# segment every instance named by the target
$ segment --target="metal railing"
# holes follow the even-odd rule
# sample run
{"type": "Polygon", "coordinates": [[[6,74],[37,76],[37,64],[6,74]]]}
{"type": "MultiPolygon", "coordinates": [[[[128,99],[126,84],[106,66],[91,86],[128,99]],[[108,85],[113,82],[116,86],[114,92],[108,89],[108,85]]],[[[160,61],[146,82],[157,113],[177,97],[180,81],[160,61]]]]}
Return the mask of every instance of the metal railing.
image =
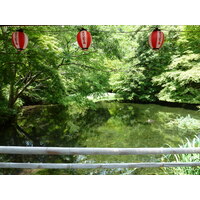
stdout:
{"type": "MultiPolygon", "coordinates": [[[[164,154],[200,154],[200,148],[84,148],[62,147],[32,147],[10,146],[0,146],[0,154],[21,154],[26,155],[24,154],[35,155],[146,155],[153,154],[151,155],[164,154]]],[[[47,169],[76,169],[80,168],[84,169],[99,168],[141,168],[146,167],[144,168],[153,167],[183,167],[196,166],[200,166],[200,162],[159,162],[147,163],[149,162],[143,163],[97,163],[93,164],[69,163],[65,164],[61,163],[12,163],[0,162],[0,168],[16,168],[47,169]]]]}

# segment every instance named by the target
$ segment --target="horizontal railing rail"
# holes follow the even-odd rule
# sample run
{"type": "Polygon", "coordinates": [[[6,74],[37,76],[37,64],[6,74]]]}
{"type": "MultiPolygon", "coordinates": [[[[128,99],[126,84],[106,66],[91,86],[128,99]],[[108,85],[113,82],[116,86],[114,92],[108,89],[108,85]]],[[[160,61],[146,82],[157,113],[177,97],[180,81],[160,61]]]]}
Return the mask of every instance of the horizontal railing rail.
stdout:
{"type": "MultiPolygon", "coordinates": [[[[200,154],[200,148],[88,148],[66,147],[33,147],[11,146],[0,146],[0,154],[11,154],[48,155],[146,155],[153,154],[151,155],[164,154],[200,154]]],[[[88,169],[101,168],[105,169],[114,168],[140,168],[144,167],[146,168],[153,167],[151,168],[158,167],[191,167],[200,166],[200,162],[157,162],[149,163],[151,162],[141,163],[83,163],[85,164],[79,163],[21,163],[14,163],[0,162],[0,168],[19,168],[42,169],[88,169]]]]}
{"type": "Polygon", "coordinates": [[[0,163],[0,168],[21,168],[40,169],[93,169],[100,168],[104,169],[119,168],[147,168],[166,167],[183,167],[200,166],[200,162],[194,162],[196,163],[190,162],[186,163],[182,162],[173,162],[169,163],[100,163],[90,164],[70,163],[65,164],[61,163],[0,163]]]}
{"type": "Polygon", "coordinates": [[[157,154],[200,154],[200,148],[84,148],[64,147],[31,147],[11,146],[0,146],[0,154],[32,154],[36,155],[40,154],[45,155],[138,155],[157,154]]]}

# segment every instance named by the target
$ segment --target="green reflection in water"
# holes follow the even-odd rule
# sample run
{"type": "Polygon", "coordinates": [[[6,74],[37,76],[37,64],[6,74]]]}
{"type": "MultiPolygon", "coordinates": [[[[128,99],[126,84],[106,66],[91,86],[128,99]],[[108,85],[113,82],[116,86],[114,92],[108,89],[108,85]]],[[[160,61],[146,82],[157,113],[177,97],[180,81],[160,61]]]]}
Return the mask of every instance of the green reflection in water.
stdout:
{"type": "MultiPolygon", "coordinates": [[[[31,109],[31,108],[24,110],[23,114],[18,118],[17,123],[10,126],[1,128],[0,132],[1,136],[1,145],[14,145],[70,147],[160,147],[169,147],[167,146],[178,147],[186,137],[192,139],[200,130],[188,127],[181,128],[175,123],[177,119],[184,118],[189,115],[191,119],[199,122],[200,118],[198,111],[188,110],[181,108],[175,108],[167,107],[151,104],[141,104],[115,103],[98,103],[96,109],[84,109],[67,108],[52,106],[45,107],[43,106],[31,109]]],[[[69,163],[73,162],[88,163],[125,162],[151,162],[160,161],[161,156],[147,155],[141,156],[128,155],[112,156],[107,155],[87,156],[15,156],[8,155],[0,157],[1,161],[24,162],[40,162],[69,163]]],[[[100,169],[68,170],[37,170],[29,171],[26,173],[39,174],[163,174],[162,169],[154,169],[116,169],[104,170],[100,169]]],[[[19,173],[19,170],[10,170],[2,169],[1,174],[12,174],[19,173]]]]}

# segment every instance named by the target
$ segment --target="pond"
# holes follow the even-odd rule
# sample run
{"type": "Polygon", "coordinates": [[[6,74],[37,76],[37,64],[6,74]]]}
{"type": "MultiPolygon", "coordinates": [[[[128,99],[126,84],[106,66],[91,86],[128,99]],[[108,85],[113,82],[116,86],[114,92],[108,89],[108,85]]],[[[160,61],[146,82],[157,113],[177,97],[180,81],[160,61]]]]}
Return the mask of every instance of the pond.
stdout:
{"type": "MultiPolygon", "coordinates": [[[[190,110],[186,109],[169,107],[152,104],[140,104],[111,102],[112,103],[96,103],[96,108],[92,109],[76,108],[70,107],[66,108],[57,106],[34,106],[26,107],[18,118],[16,123],[6,126],[0,128],[0,146],[35,146],[58,147],[116,147],[121,148],[128,147],[132,148],[139,147],[179,147],[187,138],[190,140],[200,133],[200,118],[199,111],[190,110]]],[[[62,163],[107,163],[118,162],[122,163],[135,162],[159,162],[161,159],[161,155],[118,155],[114,156],[109,155],[85,156],[68,156],[26,155],[1,155],[0,162],[39,162],[62,163]]],[[[75,169],[57,170],[47,169],[27,170],[13,169],[1,169],[0,174],[164,174],[161,168],[142,168],[140,169],[75,169]]]]}

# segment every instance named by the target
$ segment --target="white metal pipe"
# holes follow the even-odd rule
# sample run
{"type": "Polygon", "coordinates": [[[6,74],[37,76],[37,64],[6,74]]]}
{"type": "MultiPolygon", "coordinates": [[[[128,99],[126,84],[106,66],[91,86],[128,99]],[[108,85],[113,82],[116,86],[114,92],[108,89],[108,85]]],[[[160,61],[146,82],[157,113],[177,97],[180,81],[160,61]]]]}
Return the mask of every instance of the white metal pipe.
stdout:
{"type": "Polygon", "coordinates": [[[193,153],[199,154],[200,152],[200,148],[148,148],[86,148],[66,147],[32,147],[12,146],[0,146],[0,154],[30,154],[57,155],[135,155],[156,154],[195,154],[193,153]]]}
{"type": "Polygon", "coordinates": [[[200,162],[173,162],[169,163],[107,163],[87,164],[75,164],[70,163],[66,164],[58,163],[54,164],[56,163],[0,163],[0,168],[21,168],[40,169],[93,169],[100,168],[104,169],[117,168],[143,168],[143,167],[147,168],[166,167],[183,167],[200,166],[200,162]]]}

